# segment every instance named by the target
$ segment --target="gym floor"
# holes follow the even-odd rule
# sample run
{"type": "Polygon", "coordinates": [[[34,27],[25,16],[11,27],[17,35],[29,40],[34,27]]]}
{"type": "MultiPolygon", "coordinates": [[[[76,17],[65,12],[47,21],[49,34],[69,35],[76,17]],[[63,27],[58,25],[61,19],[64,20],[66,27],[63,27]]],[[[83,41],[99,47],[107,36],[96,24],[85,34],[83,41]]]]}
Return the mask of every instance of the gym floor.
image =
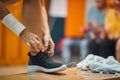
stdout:
{"type": "MultiPolygon", "coordinates": [[[[0,67],[0,80],[120,80],[120,73],[116,76],[117,75],[109,74],[105,74],[93,73],[89,71],[83,71],[79,70],[75,67],[68,68],[67,70],[59,72],[60,73],[53,73],[49,74],[41,72],[27,73],[27,66],[15,66],[13,67],[7,66],[5,67],[0,67]]],[[[58,62],[61,62],[61,58],[57,57],[55,57],[54,60],[58,62]]],[[[74,57],[73,60],[73,61],[77,61],[78,57],[74,57]]]]}
{"type": "Polygon", "coordinates": [[[120,80],[120,74],[119,74],[116,76],[112,74],[104,74],[92,73],[89,71],[84,71],[78,70],[78,69],[74,67],[72,68],[68,68],[67,70],[57,73],[53,73],[49,74],[40,72],[28,73],[27,72],[27,67],[25,66],[21,66],[19,67],[8,67],[0,68],[0,80],[120,80]]]}

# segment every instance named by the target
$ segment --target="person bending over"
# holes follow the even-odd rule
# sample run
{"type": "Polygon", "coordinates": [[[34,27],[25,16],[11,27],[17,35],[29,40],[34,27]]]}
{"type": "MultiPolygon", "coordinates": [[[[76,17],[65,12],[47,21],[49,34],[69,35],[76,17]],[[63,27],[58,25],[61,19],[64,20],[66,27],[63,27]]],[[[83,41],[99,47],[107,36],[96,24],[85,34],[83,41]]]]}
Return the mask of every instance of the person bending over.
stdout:
{"type": "Polygon", "coordinates": [[[52,60],[50,56],[53,56],[54,54],[54,46],[55,46],[50,34],[49,27],[47,19],[47,16],[44,5],[44,1],[42,0],[9,0],[0,0],[0,19],[4,25],[14,32],[17,36],[21,38],[29,48],[30,50],[30,52],[28,54],[30,58],[29,61],[28,67],[28,71],[37,71],[50,72],[54,72],[61,71],[66,69],[66,65],[60,64],[62,63],[57,63],[52,60]],[[15,18],[15,16],[10,12],[9,11],[6,7],[6,5],[10,5],[13,4],[18,1],[22,1],[23,2],[22,11],[23,20],[23,24],[15,18]]]}

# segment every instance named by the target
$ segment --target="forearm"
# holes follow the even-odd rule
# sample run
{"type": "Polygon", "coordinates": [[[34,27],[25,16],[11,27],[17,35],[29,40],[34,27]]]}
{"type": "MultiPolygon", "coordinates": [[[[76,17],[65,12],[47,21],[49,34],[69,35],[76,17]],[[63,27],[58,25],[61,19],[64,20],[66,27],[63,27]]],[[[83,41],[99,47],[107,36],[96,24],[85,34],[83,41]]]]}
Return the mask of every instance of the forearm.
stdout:
{"type": "Polygon", "coordinates": [[[6,15],[10,13],[6,8],[2,2],[0,2],[0,20],[2,20],[6,15]]]}
{"type": "Polygon", "coordinates": [[[50,34],[50,28],[48,24],[48,18],[46,10],[44,6],[44,1],[42,0],[42,5],[43,3],[42,8],[42,17],[44,25],[42,29],[44,34],[50,34]]]}
{"type": "Polygon", "coordinates": [[[25,29],[24,25],[21,24],[10,12],[6,9],[5,5],[1,2],[0,3],[0,19],[5,26],[6,24],[6,28],[7,27],[19,36],[21,32],[25,29]]]}

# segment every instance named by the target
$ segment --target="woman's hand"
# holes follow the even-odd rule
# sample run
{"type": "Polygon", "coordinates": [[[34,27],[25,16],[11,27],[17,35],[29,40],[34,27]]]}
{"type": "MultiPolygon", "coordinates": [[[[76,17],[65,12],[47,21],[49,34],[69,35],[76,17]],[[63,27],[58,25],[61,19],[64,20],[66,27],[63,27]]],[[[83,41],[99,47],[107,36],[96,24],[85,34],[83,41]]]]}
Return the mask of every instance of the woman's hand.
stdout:
{"type": "Polygon", "coordinates": [[[45,51],[49,56],[53,56],[54,55],[54,51],[55,45],[49,33],[45,33],[47,34],[44,34],[43,39],[45,51]]]}
{"type": "Polygon", "coordinates": [[[44,52],[44,48],[42,40],[36,35],[32,33],[25,29],[25,31],[24,29],[20,35],[20,37],[26,44],[30,49],[31,52],[36,53],[40,52],[40,51],[44,52]]]}

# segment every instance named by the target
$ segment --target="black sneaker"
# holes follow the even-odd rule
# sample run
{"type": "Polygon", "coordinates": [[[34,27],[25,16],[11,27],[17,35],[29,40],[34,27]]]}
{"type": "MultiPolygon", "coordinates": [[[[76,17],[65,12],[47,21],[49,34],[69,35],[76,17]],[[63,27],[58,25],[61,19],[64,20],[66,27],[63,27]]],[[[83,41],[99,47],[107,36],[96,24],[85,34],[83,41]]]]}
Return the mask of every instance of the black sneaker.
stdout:
{"type": "Polygon", "coordinates": [[[67,67],[67,66],[60,63],[57,63],[52,60],[52,58],[50,58],[47,54],[43,53],[40,52],[40,53],[35,56],[32,56],[29,52],[28,54],[30,58],[29,61],[28,68],[28,72],[40,71],[49,73],[54,72],[62,71],[66,69],[67,67]]]}

